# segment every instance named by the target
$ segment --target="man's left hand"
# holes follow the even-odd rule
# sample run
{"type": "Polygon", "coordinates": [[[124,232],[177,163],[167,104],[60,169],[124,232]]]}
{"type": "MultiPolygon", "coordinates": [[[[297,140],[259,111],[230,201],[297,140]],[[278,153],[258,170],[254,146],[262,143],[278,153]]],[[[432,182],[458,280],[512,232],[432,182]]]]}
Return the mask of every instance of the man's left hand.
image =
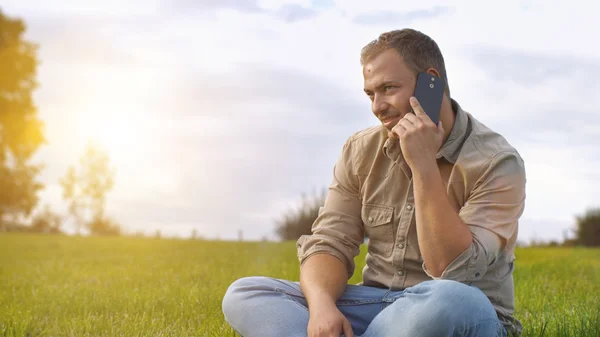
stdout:
{"type": "Polygon", "coordinates": [[[390,132],[399,139],[400,145],[405,159],[412,170],[418,170],[430,166],[436,162],[436,155],[442,144],[444,136],[444,130],[440,119],[437,127],[425,112],[415,97],[410,97],[410,103],[414,112],[406,114],[390,132]]]}

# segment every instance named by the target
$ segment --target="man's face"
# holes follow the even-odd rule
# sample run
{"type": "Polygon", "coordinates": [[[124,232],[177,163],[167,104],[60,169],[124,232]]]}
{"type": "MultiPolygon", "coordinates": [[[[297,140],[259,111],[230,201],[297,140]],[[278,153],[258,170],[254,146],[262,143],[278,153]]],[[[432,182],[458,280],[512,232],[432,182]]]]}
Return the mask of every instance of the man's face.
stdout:
{"type": "Polygon", "coordinates": [[[371,100],[373,113],[389,131],[393,128],[404,115],[412,111],[409,101],[409,98],[413,95],[416,82],[416,76],[412,70],[405,64],[401,56],[394,49],[388,49],[372,59],[363,66],[364,90],[371,100]]]}

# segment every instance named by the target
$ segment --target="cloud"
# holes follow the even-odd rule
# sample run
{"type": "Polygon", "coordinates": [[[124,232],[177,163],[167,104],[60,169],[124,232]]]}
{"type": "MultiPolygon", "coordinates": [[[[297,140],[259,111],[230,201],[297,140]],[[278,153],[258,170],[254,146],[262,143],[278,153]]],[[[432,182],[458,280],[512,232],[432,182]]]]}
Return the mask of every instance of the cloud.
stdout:
{"type": "MultiPolygon", "coordinates": [[[[332,80],[289,68],[257,63],[236,63],[227,71],[211,74],[200,71],[190,71],[189,69],[169,70],[173,82],[169,84],[171,90],[177,94],[173,96],[162,95],[151,98],[149,105],[167,108],[173,114],[192,116],[218,116],[230,119],[243,118],[242,124],[249,123],[251,118],[266,118],[260,122],[270,126],[287,126],[291,123],[309,123],[333,127],[346,124],[355,119],[363,117],[370,113],[368,99],[360,100],[356,97],[356,93],[361,93],[360,87],[354,92],[332,80]],[[235,108],[236,105],[248,103],[266,104],[283,106],[285,110],[280,113],[274,111],[267,117],[268,112],[257,110],[251,111],[235,108]],[[354,114],[358,108],[367,109],[364,113],[354,114]],[[296,114],[288,114],[293,110],[296,114]],[[220,110],[215,112],[215,107],[220,110]]],[[[303,133],[311,131],[304,129],[303,133]]]]}
{"type": "Polygon", "coordinates": [[[335,6],[334,0],[311,0],[311,7],[322,9],[327,9],[334,8],[335,6]]]}
{"type": "MultiPolygon", "coordinates": [[[[478,48],[471,55],[472,60],[486,71],[496,81],[507,82],[511,82],[525,86],[532,87],[542,85],[550,80],[568,78],[575,76],[584,75],[589,76],[590,80],[596,75],[600,75],[600,61],[567,55],[554,55],[546,53],[539,53],[516,50],[501,49],[490,47],[475,47],[478,48]]],[[[599,81],[586,81],[579,86],[587,92],[598,92],[600,85],[599,81]]]]}
{"type": "Polygon", "coordinates": [[[497,116],[499,124],[518,132],[520,139],[535,142],[543,142],[554,145],[585,146],[593,142],[600,142],[600,123],[598,112],[600,105],[600,83],[594,79],[600,78],[600,62],[580,57],[537,53],[486,47],[476,47],[471,50],[470,57],[478,69],[484,73],[485,80],[475,85],[505,109],[504,113],[497,116]]]}
{"type": "Polygon", "coordinates": [[[318,15],[318,13],[316,10],[309,8],[296,4],[288,4],[280,7],[273,15],[277,18],[288,23],[292,23],[312,18],[318,15]]]}
{"type": "Polygon", "coordinates": [[[124,19],[116,16],[83,14],[75,16],[54,15],[48,16],[34,16],[26,21],[28,34],[32,36],[32,40],[40,45],[40,57],[43,64],[52,63],[72,66],[78,64],[87,64],[119,66],[135,66],[143,62],[142,57],[133,48],[127,48],[123,45],[137,39],[139,44],[145,37],[155,35],[160,31],[162,19],[151,16],[131,16],[124,19]]]}
{"type": "Polygon", "coordinates": [[[180,0],[176,1],[164,1],[164,7],[176,13],[188,13],[191,11],[206,11],[227,9],[246,14],[264,14],[283,22],[289,23],[293,23],[313,18],[319,14],[317,10],[297,4],[284,4],[276,9],[271,9],[263,7],[255,0],[209,0],[201,1],[180,0]]]}
{"type": "Polygon", "coordinates": [[[163,2],[163,7],[181,13],[185,13],[191,11],[205,10],[228,9],[236,10],[245,13],[261,13],[265,10],[259,5],[257,0],[204,0],[200,1],[184,0],[168,0],[163,2]]]}
{"type": "Polygon", "coordinates": [[[386,25],[390,24],[399,25],[406,25],[415,21],[429,19],[453,13],[453,8],[441,6],[436,6],[429,9],[421,9],[404,12],[392,11],[379,11],[356,15],[353,19],[353,23],[364,25],[386,25]]]}

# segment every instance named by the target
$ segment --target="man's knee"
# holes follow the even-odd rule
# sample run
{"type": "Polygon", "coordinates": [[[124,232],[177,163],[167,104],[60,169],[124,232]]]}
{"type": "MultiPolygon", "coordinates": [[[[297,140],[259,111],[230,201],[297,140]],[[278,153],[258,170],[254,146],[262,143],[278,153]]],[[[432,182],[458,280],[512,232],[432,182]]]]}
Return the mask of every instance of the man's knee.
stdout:
{"type": "Polygon", "coordinates": [[[478,288],[454,281],[450,280],[436,280],[425,283],[426,290],[429,294],[424,311],[435,315],[434,319],[439,322],[453,326],[470,325],[474,325],[485,321],[496,320],[497,316],[496,312],[492,304],[484,293],[478,288]]]}
{"type": "Polygon", "coordinates": [[[463,283],[451,280],[445,280],[432,280],[424,282],[423,285],[430,289],[432,293],[432,297],[436,297],[439,299],[450,298],[458,300],[474,301],[488,299],[483,292],[474,286],[469,286],[463,283]]]}
{"type": "Polygon", "coordinates": [[[243,312],[245,306],[252,295],[259,291],[265,290],[265,277],[257,276],[253,276],[249,277],[244,277],[236,280],[231,284],[229,286],[222,300],[222,309],[226,319],[229,320],[236,316],[241,312],[243,312]]]}
{"type": "Polygon", "coordinates": [[[494,307],[484,293],[478,289],[459,282],[448,280],[431,280],[418,285],[413,291],[409,291],[407,296],[414,296],[419,303],[415,303],[416,312],[412,312],[414,319],[407,328],[415,333],[415,336],[447,336],[459,331],[467,332],[474,329],[482,333],[482,336],[495,336],[495,333],[487,331],[495,331],[497,324],[497,317],[494,307]]]}

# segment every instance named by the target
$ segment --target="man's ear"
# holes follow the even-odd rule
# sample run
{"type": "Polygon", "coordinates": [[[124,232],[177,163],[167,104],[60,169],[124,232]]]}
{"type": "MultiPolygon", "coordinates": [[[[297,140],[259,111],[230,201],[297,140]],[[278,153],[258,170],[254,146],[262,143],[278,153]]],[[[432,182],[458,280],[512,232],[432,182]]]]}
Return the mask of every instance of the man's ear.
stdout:
{"type": "Polygon", "coordinates": [[[440,73],[436,70],[438,69],[433,68],[429,68],[425,71],[429,74],[433,75],[437,77],[441,77],[440,73]]]}
{"type": "MultiPolygon", "coordinates": [[[[426,71],[427,73],[438,77],[439,78],[441,78],[441,76],[437,69],[433,68],[428,68],[426,71]]],[[[444,97],[450,98],[448,93],[447,88],[445,88],[444,93],[444,97]]],[[[447,84],[446,85],[447,87],[447,84]]]]}

